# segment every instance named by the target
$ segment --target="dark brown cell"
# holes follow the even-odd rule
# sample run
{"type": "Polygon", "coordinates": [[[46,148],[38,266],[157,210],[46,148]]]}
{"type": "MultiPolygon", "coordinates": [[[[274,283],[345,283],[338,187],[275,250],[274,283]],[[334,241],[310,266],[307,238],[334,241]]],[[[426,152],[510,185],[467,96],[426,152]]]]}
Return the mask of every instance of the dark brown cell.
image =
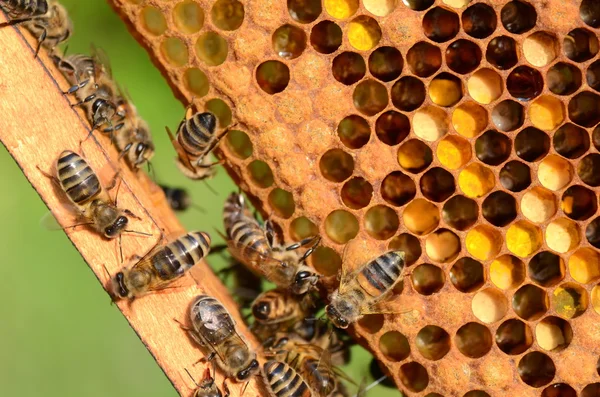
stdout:
{"type": "Polygon", "coordinates": [[[502,131],[509,132],[517,129],[524,123],[524,115],[523,106],[518,102],[511,100],[504,100],[495,106],[492,112],[492,120],[495,126],[502,131]]]}
{"type": "Polygon", "coordinates": [[[586,74],[586,79],[589,86],[596,91],[600,91],[600,61],[594,61],[588,68],[586,74]]]}
{"type": "Polygon", "coordinates": [[[455,337],[455,343],[459,351],[464,355],[471,358],[480,358],[487,354],[491,348],[493,343],[492,336],[488,328],[481,324],[474,322],[470,322],[459,328],[455,337]]]}
{"type": "Polygon", "coordinates": [[[499,36],[491,40],[487,46],[486,55],[486,60],[496,68],[502,70],[506,70],[511,68],[517,64],[518,58],[516,49],[517,47],[515,40],[507,36],[499,36]]]}
{"type": "Polygon", "coordinates": [[[401,366],[399,376],[402,383],[407,389],[413,392],[418,393],[424,390],[428,386],[429,380],[429,376],[425,367],[417,362],[410,362],[401,366]]]}
{"type": "Polygon", "coordinates": [[[459,39],[449,45],[445,53],[446,61],[448,67],[457,73],[466,74],[475,70],[481,62],[482,54],[480,47],[476,44],[468,40],[463,39],[459,39]]]}
{"type": "Polygon", "coordinates": [[[378,205],[370,208],[365,214],[364,219],[365,229],[370,236],[378,240],[386,240],[392,237],[397,232],[399,225],[399,219],[397,213],[392,209],[384,205],[378,205]]]}
{"type": "Polygon", "coordinates": [[[388,249],[393,250],[399,250],[405,252],[405,265],[410,266],[418,260],[422,253],[422,251],[419,240],[418,238],[408,233],[404,233],[392,239],[388,245],[388,249]]]}
{"type": "Polygon", "coordinates": [[[355,88],[353,94],[354,107],[362,113],[368,116],[372,116],[380,112],[386,108],[388,104],[388,93],[386,87],[382,84],[374,80],[367,79],[359,83],[355,88]]]}
{"type": "Polygon", "coordinates": [[[600,186],[600,154],[592,153],[585,156],[577,166],[577,173],[583,182],[590,186],[595,187],[600,186]]]}
{"type": "Polygon", "coordinates": [[[593,383],[588,385],[583,389],[581,393],[581,397],[596,397],[600,395],[600,383],[593,383]]]}
{"type": "Polygon", "coordinates": [[[415,344],[421,355],[428,360],[438,360],[442,358],[447,354],[451,347],[450,336],[443,328],[433,325],[428,325],[421,329],[418,333],[415,340],[415,344]]]}
{"type": "Polygon", "coordinates": [[[487,392],[480,390],[471,390],[463,395],[463,397],[490,397],[490,396],[487,392]]]}
{"type": "Polygon", "coordinates": [[[565,55],[574,62],[584,62],[594,57],[598,53],[599,47],[598,37],[592,32],[584,28],[578,28],[569,32],[565,37],[563,41],[563,50],[565,55]]]}
{"type": "Polygon", "coordinates": [[[587,25],[591,27],[596,28],[600,27],[600,3],[596,0],[583,0],[581,4],[579,9],[580,17],[587,25]]]}
{"type": "Polygon", "coordinates": [[[435,1],[436,0],[404,0],[401,2],[409,8],[415,11],[423,11],[427,9],[432,6],[435,1]]]}
{"type": "Polygon", "coordinates": [[[450,279],[455,288],[464,293],[472,292],[480,288],[485,282],[485,278],[483,266],[481,263],[469,257],[465,257],[458,260],[452,267],[449,273],[450,279]]]}
{"type": "Polygon", "coordinates": [[[407,339],[404,335],[397,331],[387,331],[379,340],[379,347],[381,352],[388,360],[397,362],[403,360],[409,356],[410,352],[410,346],[407,339]]]}
{"type": "Polygon", "coordinates": [[[426,36],[433,41],[440,43],[445,42],[456,36],[460,28],[459,16],[454,12],[448,9],[440,7],[435,7],[426,13],[423,19],[423,31],[426,36]]]}
{"type": "Polygon", "coordinates": [[[464,31],[469,35],[475,38],[482,39],[488,37],[495,31],[497,24],[497,19],[496,14],[492,7],[484,3],[477,3],[467,8],[462,15],[462,23],[464,31]]]}
{"type": "Polygon", "coordinates": [[[496,191],[487,196],[482,205],[482,213],[485,219],[493,225],[495,226],[502,227],[507,225],[515,219],[517,215],[517,206],[515,198],[511,195],[503,191],[496,191]]]}
{"type": "Polygon", "coordinates": [[[528,353],[522,357],[518,365],[518,372],[521,379],[527,384],[533,387],[541,387],[551,382],[555,375],[556,369],[552,359],[545,354],[540,352],[535,351],[528,353]]]}
{"type": "Polygon", "coordinates": [[[261,63],[256,70],[256,80],[261,89],[268,94],[272,95],[283,91],[289,83],[290,77],[290,71],[287,65],[279,61],[272,60],[261,63]]]}
{"type": "Polygon", "coordinates": [[[544,86],[543,78],[540,72],[528,66],[519,66],[512,70],[507,79],[507,89],[512,96],[518,100],[523,101],[528,101],[540,95],[544,86]]]}
{"type": "Polygon", "coordinates": [[[321,0],[287,0],[287,6],[290,16],[296,21],[302,23],[308,23],[312,22],[318,18],[322,11],[321,0]]]}
{"type": "Polygon", "coordinates": [[[375,126],[375,130],[376,134],[381,141],[386,144],[392,146],[396,145],[403,141],[407,137],[410,132],[410,122],[407,116],[394,110],[390,110],[380,115],[377,120],[375,126]]]}
{"type": "Polygon", "coordinates": [[[600,125],[599,125],[593,130],[592,137],[592,141],[596,149],[600,151],[600,125]]]}
{"type": "Polygon", "coordinates": [[[351,155],[340,149],[331,149],[322,156],[319,163],[320,171],[325,178],[333,182],[342,182],[352,175],[354,168],[354,161],[351,155]]]}
{"type": "Polygon", "coordinates": [[[556,151],[561,155],[569,159],[575,159],[580,157],[590,149],[590,138],[588,132],[582,128],[570,123],[567,123],[559,128],[554,134],[553,139],[553,145],[556,151]]]}
{"type": "Polygon", "coordinates": [[[504,6],[501,11],[501,21],[506,30],[514,34],[522,34],[532,29],[536,24],[537,18],[537,14],[534,7],[529,2],[517,0],[513,0],[504,6]]]}
{"type": "Polygon", "coordinates": [[[600,122],[600,96],[592,92],[584,91],[574,96],[569,102],[568,109],[569,118],[575,123],[584,127],[592,127],[600,122]]]}
{"type": "MultiPolygon", "coordinates": [[[[569,63],[560,62],[550,67],[547,73],[547,84],[550,91],[558,95],[569,95],[578,90],[582,82],[582,73],[577,67],[569,63]]],[[[588,70],[588,82],[589,80],[589,69],[588,70]]]]}
{"type": "Polygon", "coordinates": [[[477,203],[471,199],[461,195],[457,195],[448,200],[444,205],[442,212],[442,216],[445,222],[451,227],[458,230],[463,231],[468,229],[474,225],[478,218],[478,214],[479,212],[477,203]]]}
{"type": "Polygon", "coordinates": [[[542,251],[534,256],[529,262],[528,267],[528,274],[530,279],[536,283],[544,287],[550,287],[555,285],[563,279],[565,274],[565,264],[561,257],[549,251],[542,251]]]}
{"type": "Polygon", "coordinates": [[[335,79],[345,85],[351,85],[361,80],[365,76],[366,70],[366,64],[362,56],[357,53],[346,51],[336,56],[332,63],[332,72],[335,79]]]}
{"type": "Polygon", "coordinates": [[[443,287],[445,280],[444,272],[438,267],[429,263],[425,263],[417,266],[411,273],[411,280],[414,288],[420,295],[430,295],[438,291],[443,287]]]}
{"type": "Polygon", "coordinates": [[[387,82],[391,81],[400,76],[403,68],[403,58],[399,50],[393,47],[385,46],[374,50],[369,57],[368,63],[371,74],[376,78],[382,81],[387,82]]]}
{"type": "Polygon", "coordinates": [[[495,335],[496,344],[497,344],[500,350],[509,355],[518,355],[530,348],[533,342],[533,335],[529,326],[519,319],[511,319],[502,323],[498,328],[495,335]]]}
{"type": "Polygon", "coordinates": [[[430,165],[433,160],[433,154],[431,148],[423,142],[417,139],[410,139],[402,144],[399,149],[399,162],[402,168],[412,173],[419,173],[426,169],[430,165]]]}
{"type": "Polygon", "coordinates": [[[419,77],[428,77],[434,74],[441,67],[442,61],[442,56],[441,51],[438,47],[426,42],[419,42],[414,45],[408,50],[407,57],[407,62],[412,72],[419,77]]]}
{"type": "Polygon", "coordinates": [[[445,200],[453,194],[455,190],[455,182],[452,174],[440,167],[434,167],[426,172],[421,178],[420,183],[420,188],[423,195],[428,199],[435,202],[441,202],[445,200]]]}
{"type": "Polygon", "coordinates": [[[272,45],[274,50],[277,55],[285,59],[293,59],[299,57],[303,52],[306,49],[307,41],[306,33],[302,29],[290,24],[286,24],[276,29],[272,36],[272,45]]]}
{"type": "Polygon", "coordinates": [[[381,197],[387,202],[395,206],[401,206],[406,204],[414,198],[416,194],[416,186],[412,179],[399,171],[394,171],[385,177],[381,185],[381,197]]]}
{"type": "Polygon", "coordinates": [[[391,97],[393,105],[400,110],[409,112],[415,110],[421,106],[425,99],[426,93],[424,82],[412,76],[404,76],[394,84],[391,90],[391,97]]]}
{"type": "Polygon", "coordinates": [[[504,188],[513,192],[519,192],[528,187],[531,183],[531,173],[529,167],[525,164],[516,160],[512,160],[505,164],[502,168],[499,174],[500,182],[504,188]]]}
{"type": "Polygon", "coordinates": [[[373,193],[373,189],[370,183],[361,177],[354,177],[346,182],[342,188],[341,193],[341,197],[344,204],[348,207],[354,209],[358,209],[366,207],[370,203],[373,193]]]}
{"type": "Polygon", "coordinates": [[[515,139],[514,144],[516,154],[522,159],[529,162],[534,162],[543,158],[547,155],[550,147],[550,138],[546,133],[534,127],[527,127],[518,133],[515,139]]]}
{"type": "Polygon", "coordinates": [[[351,149],[358,149],[368,143],[371,133],[369,124],[363,117],[356,115],[351,115],[344,118],[339,124],[337,130],[338,136],[344,145],[351,149]]]}
{"type": "Polygon", "coordinates": [[[498,165],[507,160],[511,152],[511,140],[504,134],[490,129],[478,138],[475,143],[475,152],[478,159],[484,163],[490,165],[498,165]]]}
{"type": "Polygon", "coordinates": [[[341,28],[334,22],[325,20],[318,23],[312,28],[310,39],[310,43],[317,52],[325,54],[329,54],[334,52],[341,46],[343,34],[341,28]]]}
{"type": "Polygon", "coordinates": [[[586,220],[597,212],[597,197],[593,191],[585,187],[579,185],[575,185],[568,188],[563,194],[561,201],[561,207],[564,213],[570,218],[574,220],[586,220]]]}
{"type": "Polygon", "coordinates": [[[377,333],[383,327],[384,323],[384,316],[381,314],[370,314],[365,316],[358,322],[360,327],[364,329],[368,332],[372,334],[377,333]]]}
{"type": "Polygon", "coordinates": [[[512,300],[512,305],[514,310],[517,315],[527,321],[533,321],[544,315],[548,309],[548,298],[544,290],[532,284],[528,284],[518,289],[515,293],[512,300]]]}
{"type": "Polygon", "coordinates": [[[577,397],[577,393],[570,385],[563,383],[559,383],[548,386],[542,392],[541,397],[577,397]]]}

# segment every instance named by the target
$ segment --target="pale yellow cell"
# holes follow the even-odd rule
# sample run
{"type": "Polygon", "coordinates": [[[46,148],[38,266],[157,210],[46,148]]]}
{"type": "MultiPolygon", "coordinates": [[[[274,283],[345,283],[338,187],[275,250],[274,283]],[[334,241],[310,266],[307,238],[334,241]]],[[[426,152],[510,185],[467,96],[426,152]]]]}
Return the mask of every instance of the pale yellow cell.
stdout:
{"type": "Polygon", "coordinates": [[[566,218],[561,218],[553,221],[547,226],[545,233],[546,244],[553,250],[559,253],[566,253],[574,249],[579,245],[580,237],[579,229],[576,223],[566,218]]]}
{"type": "Polygon", "coordinates": [[[472,257],[481,260],[488,260],[496,256],[500,250],[502,245],[502,240],[500,234],[493,228],[486,225],[479,225],[468,232],[465,242],[467,250],[472,257]]]}
{"type": "Polygon", "coordinates": [[[472,163],[460,172],[458,180],[459,186],[465,195],[472,198],[480,197],[486,194],[492,190],[495,184],[494,173],[486,167],[478,163],[472,163]]]}
{"type": "Polygon", "coordinates": [[[585,247],[577,250],[569,259],[568,264],[571,277],[578,282],[584,284],[597,280],[600,276],[600,254],[596,251],[594,249],[585,247]]]}
{"type": "Polygon", "coordinates": [[[353,15],[357,10],[359,6],[359,0],[324,0],[324,7],[328,14],[335,18],[340,19],[345,19],[353,15]]]}
{"type": "Polygon", "coordinates": [[[427,238],[425,247],[427,255],[434,261],[445,263],[455,258],[460,250],[460,240],[454,233],[448,230],[444,230],[444,231],[431,234],[427,238]]]}
{"type": "Polygon", "coordinates": [[[440,106],[447,107],[452,106],[459,101],[462,96],[461,84],[453,80],[441,79],[434,79],[429,86],[429,95],[433,103],[434,103],[440,106]]]}
{"type": "Polygon", "coordinates": [[[506,234],[506,240],[507,248],[514,254],[520,257],[527,257],[529,256],[540,248],[542,241],[541,231],[538,227],[526,221],[518,221],[509,227],[506,234]]]}
{"type": "Polygon", "coordinates": [[[145,27],[149,32],[155,35],[162,35],[166,31],[167,27],[165,18],[160,10],[152,6],[147,6],[142,10],[141,15],[142,20],[145,27]]]}
{"type": "Polygon", "coordinates": [[[443,0],[443,3],[451,7],[458,9],[462,8],[467,6],[471,0],[443,0]]]}
{"type": "Polygon", "coordinates": [[[550,191],[541,187],[535,187],[524,194],[521,200],[521,211],[526,218],[535,223],[542,223],[548,220],[555,214],[557,209],[556,200],[554,194],[550,191]]]}
{"type": "Polygon", "coordinates": [[[403,222],[407,229],[416,234],[419,235],[427,234],[435,229],[439,223],[440,217],[438,208],[430,202],[424,199],[415,199],[406,207],[403,213],[403,222]]]}
{"type": "Polygon", "coordinates": [[[503,91],[503,84],[501,76],[491,69],[481,69],[473,74],[469,79],[467,83],[467,86],[470,96],[476,101],[483,104],[489,104],[499,98],[503,91]]]}
{"type": "Polygon", "coordinates": [[[417,136],[426,141],[433,142],[439,139],[447,133],[448,129],[447,113],[442,109],[430,106],[418,110],[413,117],[413,130],[417,136]]]}
{"type": "Polygon", "coordinates": [[[455,130],[460,134],[468,138],[472,138],[478,136],[488,124],[487,110],[474,102],[465,102],[455,109],[452,116],[452,123],[455,130]]]}
{"type": "Polygon", "coordinates": [[[509,289],[521,285],[525,277],[525,268],[523,262],[511,255],[502,255],[493,261],[490,267],[490,279],[496,286],[502,289],[509,289]]]}
{"type": "Polygon", "coordinates": [[[540,347],[548,351],[552,351],[559,346],[565,344],[565,337],[560,327],[551,323],[541,322],[536,325],[536,340],[540,347]]]}
{"type": "Polygon", "coordinates": [[[555,37],[545,32],[536,32],[525,39],[523,43],[523,52],[526,60],[534,66],[541,67],[548,65],[557,57],[557,48],[558,46],[555,37]]]}
{"type": "Polygon", "coordinates": [[[529,113],[530,119],[534,126],[545,131],[550,131],[558,127],[565,119],[565,111],[562,102],[556,97],[548,95],[544,95],[536,99],[529,107],[529,113]]]}
{"type": "Polygon", "coordinates": [[[557,155],[549,155],[538,165],[538,179],[543,186],[551,190],[556,191],[561,189],[567,185],[571,180],[573,176],[573,169],[571,165],[568,161],[557,155]]]}
{"type": "Polygon", "coordinates": [[[477,293],[472,300],[472,310],[474,315],[482,322],[490,324],[500,320],[506,315],[508,308],[508,303],[506,298],[501,291],[493,288],[488,288],[477,293]]]}
{"type": "Polygon", "coordinates": [[[397,5],[399,0],[363,0],[363,4],[366,10],[377,16],[383,17],[388,15],[395,9],[397,5]]]}
{"type": "Polygon", "coordinates": [[[362,16],[352,21],[348,26],[348,39],[351,45],[357,50],[366,51],[370,50],[378,44],[381,38],[382,33],[376,21],[370,17],[362,16]]]}

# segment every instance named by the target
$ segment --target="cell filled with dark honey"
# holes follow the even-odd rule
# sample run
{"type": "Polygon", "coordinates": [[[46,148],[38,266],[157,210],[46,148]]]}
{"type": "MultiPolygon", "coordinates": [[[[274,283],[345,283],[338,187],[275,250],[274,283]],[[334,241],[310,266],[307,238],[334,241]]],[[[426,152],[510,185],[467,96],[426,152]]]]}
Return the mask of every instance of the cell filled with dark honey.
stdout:
{"type": "Polygon", "coordinates": [[[420,80],[411,76],[404,76],[397,81],[392,87],[391,92],[391,97],[393,105],[400,110],[405,111],[413,111],[420,107],[425,100],[426,92],[424,83],[420,80]]]}
{"type": "Polygon", "coordinates": [[[509,157],[511,150],[511,141],[506,135],[496,131],[490,130],[481,135],[476,141],[475,146],[476,157],[481,161],[489,165],[498,165],[505,161],[509,157]]]}
{"type": "Polygon", "coordinates": [[[561,155],[569,159],[575,159],[580,157],[589,150],[590,144],[590,138],[588,132],[582,128],[570,123],[567,123],[559,128],[554,134],[553,139],[553,145],[556,151],[561,155]]]}
{"type": "MultiPolygon", "coordinates": [[[[551,67],[548,71],[546,77],[547,84],[550,91],[558,95],[569,95],[578,90],[582,82],[582,74],[579,68],[569,63],[563,62],[559,62],[551,67]]],[[[589,76],[588,81],[589,83],[589,76]]]]}
{"type": "Polygon", "coordinates": [[[427,12],[423,18],[423,31],[426,36],[433,41],[440,43],[447,41],[456,36],[460,28],[459,16],[454,12],[448,9],[441,7],[435,7],[427,12]]]}
{"type": "Polygon", "coordinates": [[[455,184],[454,177],[447,171],[439,167],[434,167],[426,172],[420,179],[420,187],[421,191],[426,198],[435,202],[440,202],[444,201],[454,193],[455,189],[455,184]]]}
{"type": "Polygon", "coordinates": [[[556,372],[556,368],[551,358],[545,354],[540,352],[534,351],[527,354],[520,359],[518,366],[518,372],[521,379],[527,384],[532,387],[541,387],[551,382],[554,377],[556,372]]]}
{"type": "Polygon", "coordinates": [[[496,332],[495,337],[496,343],[503,352],[510,355],[517,355],[526,351],[533,344],[533,335],[529,326],[519,319],[511,319],[502,323],[496,332]]]}
{"type": "Polygon", "coordinates": [[[412,72],[419,77],[428,77],[434,74],[441,67],[442,61],[442,55],[440,50],[438,47],[426,42],[419,42],[412,46],[407,53],[407,62],[412,72]]]}
{"type": "Polygon", "coordinates": [[[334,52],[341,46],[343,34],[341,28],[334,22],[325,20],[318,23],[312,28],[310,36],[310,43],[317,52],[324,54],[329,54],[334,52]]]}
{"type": "Polygon", "coordinates": [[[345,85],[351,85],[361,80],[365,76],[366,70],[366,64],[362,56],[358,53],[346,51],[338,55],[333,59],[332,66],[332,72],[335,79],[345,85]]]}
{"type": "Polygon", "coordinates": [[[467,8],[462,15],[462,25],[465,32],[474,38],[481,39],[488,37],[495,31],[497,24],[497,18],[494,9],[485,3],[477,3],[467,8]]]}
{"type": "Polygon", "coordinates": [[[287,65],[278,61],[272,60],[261,63],[256,70],[256,80],[261,89],[268,94],[276,94],[286,89],[290,79],[290,71],[287,65]]]}
{"type": "Polygon", "coordinates": [[[596,149],[600,151],[600,125],[599,125],[593,130],[592,135],[592,142],[594,145],[596,149]]]}
{"type": "Polygon", "coordinates": [[[384,143],[391,146],[397,145],[405,139],[410,132],[410,122],[407,116],[394,110],[386,111],[378,117],[375,126],[375,131],[378,138],[384,143]]]}
{"type": "Polygon", "coordinates": [[[600,249],[600,217],[596,217],[592,222],[590,222],[586,228],[585,235],[586,233],[586,238],[591,245],[595,247],[600,249]]]}
{"type": "Polygon", "coordinates": [[[586,78],[588,85],[596,91],[600,91],[600,61],[594,61],[588,68],[586,72],[586,78]]]}
{"type": "Polygon", "coordinates": [[[486,197],[482,205],[482,211],[484,218],[494,226],[502,227],[507,225],[515,219],[517,215],[517,204],[515,198],[511,195],[503,191],[496,191],[486,197]]]}
{"type": "Polygon", "coordinates": [[[584,183],[588,184],[587,185],[595,187],[600,186],[600,154],[596,153],[592,153],[585,156],[580,162],[577,167],[577,173],[584,183]]]}
{"type": "Polygon", "coordinates": [[[596,0],[582,0],[580,5],[579,12],[580,17],[587,25],[591,27],[596,28],[600,27],[600,3],[596,0]]]}
{"type": "Polygon", "coordinates": [[[393,47],[385,46],[374,50],[369,57],[368,63],[371,74],[378,79],[385,82],[391,81],[400,76],[403,68],[403,58],[399,50],[393,47]]]}
{"type": "Polygon", "coordinates": [[[519,66],[512,70],[507,79],[507,88],[510,94],[515,98],[522,101],[528,101],[540,95],[544,86],[544,82],[540,72],[528,66],[519,66]]]}
{"type": "Polygon", "coordinates": [[[570,119],[575,123],[584,127],[592,127],[596,125],[600,122],[600,96],[594,93],[588,91],[584,91],[577,94],[569,101],[568,112],[570,119]]]}
{"type": "Polygon", "coordinates": [[[445,280],[444,272],[438,267],[434,265],[426,263],[417,266],[411,273],[411,280],[414,288],[419,294],[426,295],[430,295],[438,291],[443,287],[445,280]]]}
{"type": "Polygon", "coordinates": [[[354,177],[346,182],[342,188],[341,195],[342,200],[347,207],[354,209],[358,209],[366,207],[370,203],[373,193],[373,189],[370,183],[361,177],[354,177]]]}
{"type": "Polygon", "coordinates": [[[532,29],[536,24],[537,18],[537,14],[534,7],[529,2],[517,0],[513,0],[503,6],[500,16],[503,26],[510,32],[514,34],[522,34],[532,29]]]}
{"type": "Polygon", "coordinates": [[[599,42],[597,36],[592,32],[584,28],[578,28],[571,31],[564,37],[563,44],[563,50],[565,55],[574,62],[584,62],[592,58],[598,53],[599,47],[599,42]]]}
{"type": "Polygon", "coordinates": [[[422,11],[426,10],[434,4],[435,0],[402,0],[403,4],[405,5],[409,8],[415,11],[422,11]]]}
{"type": "Polygon", "coordinates": [[[514,310],[517,315],[525,320],[530,321],[536,320],[542,316],[547,312],[549,303],[548,298],[544,290],[532,284],[527,284],[518,289],[513,296],[512,305],[514,310]]]}
{"type": "Polygon", "coordinates": [[[525,164],[516,160],[512,160],[505,164],[502,168],[499,174],[500,182],[504,188],[513,192],[519,192],[528,187],[531,183],[531,175],[530,168],[525,164]]]}
{"type": "Polygon", "coordinates": [[[456,72],[456,73],[465,74],[472,72],[479,66],[482,56],[482,52],[478,45],[468,40],[463,39],[459,39],[449,45],[445,52],[446,62],[449,68],[456,72]]]}
{"type": "Polygon", "coordinates": [[[502,70],[506,70],[511,68],[516,65],[518,61],[517,50],[517,46],[515,40],[507,36],[499,36],[491,40],[487,46],[486,55],[486,60],[496,68],[502,70]]]}
{"type": "Polygon", "coordinates": [[[449,274],[452,284],[460,291],[466,293],[475,291],[481,287],[485,282],[485,275],[483,265],[479,262],[469,257],[465,257],[458,260],[452,267],[449,274]]]}
{"type": "Polygon", "coordinates": [[[368,79],[360,82],[355,88],[353,94],[353,98],[354,106],[362,113],[368,116],[372,116],[384,110],[388,103],[388,93],[386,87],[378,81],[368,79]]]}
{"type": "Polygon", "coordinates": [[[318,18],[322,11],[321,0],[287,0],[287,5],[288,11],[291,17],[296,21],[302,23],[308,23],[312,22],[318,18]]]}
{"type": "Polygon", "coordinates": [[[542,392],[541,397],[577,397],[577,393],[570,385],[563,383],[557,383],[549,386],[545,388],[542,392]]]}
{"type": "Polygon", "coordinates": [[[416,194],[416,188],[415,184],[411,178],[399,171],[394,171],[385,177],[381,185],[381,194],[383,199],[387,202],[395,206],[401,206],[406,204],[414,198],[416,194]]]}
{"type": "Polygon", "coordinates": [[[574,220],[585,220],[587,219],[596,213],[598,207],[597,203],[598,199],[595,193],[586,187],[578,185],[573,185],[566,190],[563,194],[561,202],[561,207],[564,213],[570,218],[574,220]]]}
{"type": "Polygon", "coordinates": [[[514,144],[516,154],[522,159],[529,162],[533,162],[541,159],[546,156],[550,148],[550,138],[546,133],[534,127],[527,127],[518,133],[515,139],[514,144]]]}
{"type": "Polygon", "coordinates": [[[293,59],[299,57],[305,49],[307,44],[307,38],[305,33],[302,29],[290,24],[286,24],[276,29],[272,36],[272,46],[277,55],[286,59],[293,59]]]}
{"type": "Polygon", "coordinates": [[[466,197],[461,195],[457,195],[448,200],[444,205],[442,211],[442,216],[445,222],[452,228],[462,231],[468,229],[474,225],[478,218],[479,208],[475,200],[466,197]]]}
{"type": "Polygon", "coordinates": [[[495,126],[502,131],[509,132],[517,129],[524,123],[524,117],[523,106],[518,102],[511,100],[504,100],[495,106],[492,112],[492,120],[495,126]]]}
{"type": "Polygon", "coordinates": [[[549,251],[544,251],[537,254],[529,261],[528,268],[528,274],[531,280],[544,287],[550,287],[555,285],[563,279],[565,274],[565,264],[561,257],[549,251]]]}
{"type": "Polygon", "coordinates": [[[351,149],[358,149],[368,143],[371,133],[369,124],[363,117],[356,115],[350,115],[341,120],[337,129],[338,136],[344,145],[351,149]]]}

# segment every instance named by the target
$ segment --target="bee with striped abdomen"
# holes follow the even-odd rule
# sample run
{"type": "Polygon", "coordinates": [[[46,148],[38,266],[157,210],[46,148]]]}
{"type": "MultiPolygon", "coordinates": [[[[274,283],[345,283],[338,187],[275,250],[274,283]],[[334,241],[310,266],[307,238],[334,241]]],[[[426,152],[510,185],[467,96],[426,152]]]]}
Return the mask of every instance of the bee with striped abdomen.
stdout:
{"type": "Polygon", "coordinates": [[[163,191],[169,205],[173,211],[185,211],[191,206],[192,202],[188,192],[183,188],[167,186],[161,184],[160,187],[163,191]]]}
{"type": "MultiPolygon", "coordinates": [[[[206,368],[204,376],[200,382],[200,384],[198,384],[187,370],[186,371],[188,375],[192,380],[196,386],[194,397],[223,397],[223,396],[210,372],[210,368],[206,368]]],[[[227,388],[226,384],[224,384],[225,393],[225,397],[228,397],[230,394],[227,388]]]]}
{"type": "Polygon", "coordinates": [[[289,365],[285,363],[273,360],[266,362],[263,367],[265,381],[270,397],[316,397],[303,377],[289,365]]]}
{"type": "Polygon", "coordinates": [[[257,322],[267,325],[272,325],[282,323],[296,322],[306,317],[308,301],[291,294],[287,290],[279,289],[274,289],[262,293],[256,298],[251,307],[253,316],[257,322]]]}

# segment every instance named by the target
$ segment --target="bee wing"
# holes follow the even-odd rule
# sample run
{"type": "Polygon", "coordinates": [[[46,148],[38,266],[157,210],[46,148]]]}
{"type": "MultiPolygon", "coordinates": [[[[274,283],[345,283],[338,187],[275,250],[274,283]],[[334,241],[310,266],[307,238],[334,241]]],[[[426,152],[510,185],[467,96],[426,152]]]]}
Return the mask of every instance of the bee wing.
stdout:
{"type": "Polygon", "coordinates": [[[73,214],[75,214],[74,218],[70,221],[71,223],[64,226],[60,225],[57,219],[53,213],[49,211],[43,215],[43,216],[40,220],[40,226],[44,229],[52,231],[63,230],[80,226],[92,224],[90,222],[86,221],[81,209],[74,204],[70,202],[66,202],[61,204],[68,209],[66,210],[73,214]]]}
{"type": "Polygon", "coordinates": [[[112,69],[109,58],[105,51],[102,48],[95,46],[92,42],[91,47],[91,52],[94,62],[96,70],[96,77],[102,73],[106,74],[108,77],[112,78],[113,74],[112,73],[112,69]]]}

